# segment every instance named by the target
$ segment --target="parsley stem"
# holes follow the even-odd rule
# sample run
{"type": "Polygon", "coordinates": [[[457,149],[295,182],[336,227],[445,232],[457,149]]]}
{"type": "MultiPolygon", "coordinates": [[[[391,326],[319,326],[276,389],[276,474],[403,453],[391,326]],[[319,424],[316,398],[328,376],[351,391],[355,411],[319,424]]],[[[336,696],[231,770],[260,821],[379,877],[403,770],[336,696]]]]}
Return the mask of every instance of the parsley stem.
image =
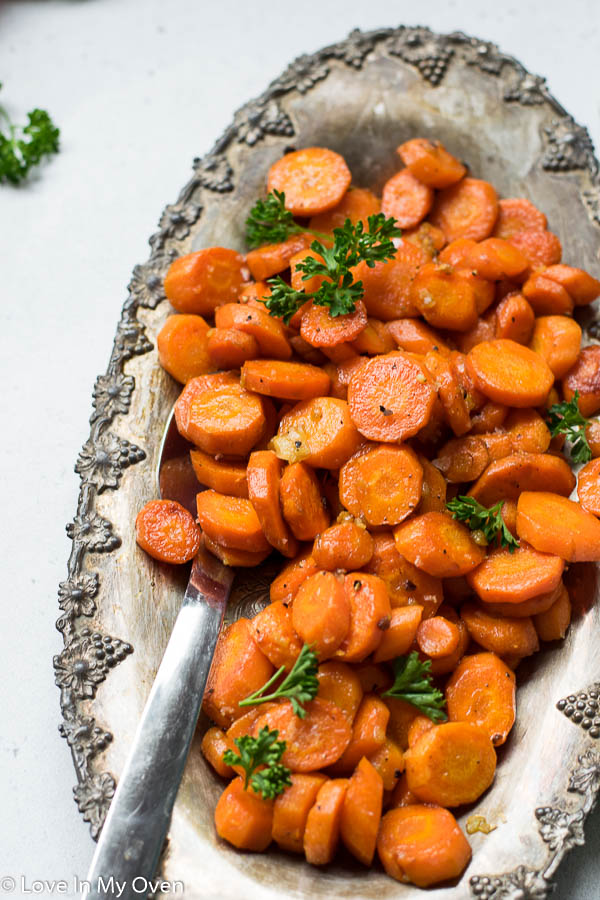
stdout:
{"type": "Polygon", "coordinates": [[[276,692],[265,696],[261,696],[270,686],[276,682],[281,675],[285,672],[286,668],[285,665],[279,668],[264,685],[243,700],[239,702],[238,706],[246,706],[264,703],[276,698],[276,692]]]}

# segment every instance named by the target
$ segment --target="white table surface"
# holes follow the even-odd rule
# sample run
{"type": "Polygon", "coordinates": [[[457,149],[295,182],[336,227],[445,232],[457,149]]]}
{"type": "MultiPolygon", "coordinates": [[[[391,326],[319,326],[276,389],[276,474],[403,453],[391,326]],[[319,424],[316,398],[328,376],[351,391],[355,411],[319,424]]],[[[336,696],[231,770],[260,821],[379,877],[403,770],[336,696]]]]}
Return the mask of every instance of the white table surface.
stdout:
{"type": "MultiPolygon", "coordinates": [[[[4,102],[17,119],[35,105],[47,108],[61,128],[61,153],[23,188],[0,187],[0,350],[3,438],[0,447],[0,544],[3,554],[0,624],[0,780],[0,893],[5,875],[17,879],[17,888],[7,896],[20,896],[36,880],[84,878],[93,846],[72,799],[74,772],[66,744],[59,736],[58,690],[53,685],[51,658],[62,646],[53,624],[58,614],[56,587],[65,574],[69,545],[63,528],[75,511],[78,481],[72,470],[80,446],[87,437],[92,385],[105,368],[131,268],[148,257],[147,243],[165,203],[173,201],[189,175],[192,157],[206,153],[242,102],[261,91],[293,57],[344,37],[352,28],[421,23],[443,32],[460,29],[498,43],[531,71],[547,77],[551,90],[600,145],[600,3],[596,0],[509,0],[494,4],[479,0],[432,0],[427,4],[382,0],[305,0],[301,3],[228,0],[41,0],[0,4],[0,77],[4,102]]],[[[600,818],[587,826],[588,845],[574,852],[559,876],[558,900],[591,900],[600,896],[600,818]]]]}

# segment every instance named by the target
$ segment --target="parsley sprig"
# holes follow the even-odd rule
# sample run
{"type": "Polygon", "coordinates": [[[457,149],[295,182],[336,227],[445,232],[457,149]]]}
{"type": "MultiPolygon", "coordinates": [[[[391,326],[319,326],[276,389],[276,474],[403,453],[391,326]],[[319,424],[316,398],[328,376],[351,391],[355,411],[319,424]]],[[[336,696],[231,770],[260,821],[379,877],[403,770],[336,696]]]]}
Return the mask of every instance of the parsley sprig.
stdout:
{"type": "Polygon", "coordinates": [[[30,169],[39,164],[42,158],[58,152],[59,148],[59,130],[54,124],[46,111],[37,108],[28,113],[28,123],[24,126],[18,126],[12,122],[6,110],[0,106],[0,183],[7,181],[15,185],[25,179],[30,169]]]}
{"type": "Polygon", "coordinates": [[[472,497],[461,495],[448,502],[447,507],[452,514],[453,518],[459,521],[465,522],[472,531],[481,532],[486,544],[496,543],[501,547],[507,547],[511,553],[519,546],[519,542],[508,529],[502,515],[503,499],[488,509],[472,497]]]}
{"type": "Polygon", "coordinates": [[[342,228],[335,228],[333,232],[333,246],[326,246],[318,241],[312,241],[311,248],[319,258],[308,256],[297,265],[297,270],[303,273],[303,282],[317,275],[324,279],[319,289],[313,292],[295,290],[279,276],[268,281],[273,293],[264,301],[272,316],[281,317],[287,325],[293,315],[310,298],[315,306],[327,306],[332,317],[349,314],[355,310],[356,302],[362,298],[364,291],[362,281],[355,281],[351,269],[363,260],[370,269],[374,267],[377,261],[387,261],[395,255],[396,251],[392,238],[402,235],[394,218],[386,218],[384,214],[380,213],[368,217],[368,227],[361,221],[354,224],[347,218],[342,228]]]}
{"type": "Polygon", "coordinates": [[[259,199],[251,210],[246,222],[246,241],[251,248],[265,244],[282,242],[294,234],[305,233],[311,234],[326,241],[330,240],[331,236],[300,225],[295,221],[292,213],[285,208],[285,193],[274,190],[264,199],[259,199]]]}
{"type": "Polygon", "coordinates": [[[247,790],[250,785],[256,793],[261,793],[264,799],[272,799],[284,791],[286,787],[291,786],[290,769],[279,763],[286,748],[286,742],[277,740],[279,732],[264,726],[256,738],[246,735],[233,739],[239,751],[239,755],[230,750],[225,751],[222,758],[226,765],[242,767],[245,773],[244,789],[247,790]],[[261,765],[266,768],[256,771],[261,765]]]}
{"type": "Polygon", "coordinates": [[[581,413],[579,407],[579,392],[577,390],[570,402],[565,401],[552,405],[548,412],[547,422],[552,438],[560,434],[565,435],[570,444],[570,453],[573,463],[585,463],[592,459],[592,452],[585,433],[586,426],[590,423],[581,413]]]}
{"type": "Polygon", "coordinates": [[[294,666],[276,690],[271,693],[266,693],[285,671],[285,666],[281,667],[263,686],[240,702],[239,706],[250,706],[285,698],[291,701],[294,713],[301,718],[305,718],[306,712],[302,704],[309,702],[316,696],[319,686],[319,682],[316,676],[318,665],[318,658],[309,645],[304,644],[294,666]]]}
{"type": "Polygon", "coordinates": [[[434,722],[446,721],[448,717],[445,710],[446,701],[442,692],[432,683],[431,666],[431,660],[421,661],[417,652],[413,651],[407,656],[398,656],[394,662],[394,669],[395,679],[393,685],[382,696],[388,696],[404,700],[417,708],[434,722]]]}

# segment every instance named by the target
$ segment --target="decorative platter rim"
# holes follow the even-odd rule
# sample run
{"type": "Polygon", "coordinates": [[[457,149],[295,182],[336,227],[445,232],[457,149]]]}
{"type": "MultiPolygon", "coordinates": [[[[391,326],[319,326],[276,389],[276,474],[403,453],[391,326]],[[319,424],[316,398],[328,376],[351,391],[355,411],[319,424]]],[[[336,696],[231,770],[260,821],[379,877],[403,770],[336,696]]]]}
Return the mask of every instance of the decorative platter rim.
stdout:
{"type": "MultiPolygon", "coordinates": [[[[172,259],[188,249],[190,237],[200,220],[208,197],[233,193],[235,172],[227,151],[241,144],[251,148],[270,137],[294,138],[294,121],[281,104],[282,98],[301,97],[327,78],[337,65],[359,74],[374,51],[415,70],[432,89],[443,83],[450,66],[473,67],[502,85],[504,103],[547,108],[553,117],[544,129],[540,167],[549,174],[584,174],[586,187],[579,190],[590,220],[600,225],[600,170],[587,130],[578,124],[550,93],[543,78],[529,73],[516,59],[501,52],[495,44],[456,32],[442,36],[422,27],[402,27],[352,32],[347,39],[295,60],[261,95],[236,111],[232,122],[206,156],[193,160],[193,174],[175,202],[164,209],[157,230],[149,239],[151,254],[146,262],[134,267],[107,370],[95,383],[89,436],[80,453],[75,468],[81,479],[76,515],[66,528],[72,544],[65,580],[59,586],[60,615],[56,624],[64,639],[64,649],[53,660],[63,720],[59,730],[70,747],[77,777],[73,795],[93,838],[97,838],[115,790],[115,778],[105,767],[103,756],[114,736],[94,716],[97,689],[133,650],[131,643],[93,627],[106,601],[96,561],[115,553],[123,542],[112,522],[102,514],[110,504],[103,501],[119,489],[129,467],[146,460],[146,451],[111,429],[114,422],[123,423],[130,412],[136,378],[124,371],[126,364],[154,349],[139,314],[166,302],[161,281],[172,259]]],[[[500,875],[473,875],[470,879],[471,895],[489,900],[538,899],[548,896],[557,867],[572,846],[584,844],[583,824],[600,791],[600,754],[593,743],[600,735],[600,683],[572,685],[573,691],[556,705],[578,727],[577,762],[565,776],[564,792],[535,810],[541,844],[535,849],[536,864],[523,864],[500,875]],[[540,865],[540,848],[546,846],[546,856],[540,865]]]]}

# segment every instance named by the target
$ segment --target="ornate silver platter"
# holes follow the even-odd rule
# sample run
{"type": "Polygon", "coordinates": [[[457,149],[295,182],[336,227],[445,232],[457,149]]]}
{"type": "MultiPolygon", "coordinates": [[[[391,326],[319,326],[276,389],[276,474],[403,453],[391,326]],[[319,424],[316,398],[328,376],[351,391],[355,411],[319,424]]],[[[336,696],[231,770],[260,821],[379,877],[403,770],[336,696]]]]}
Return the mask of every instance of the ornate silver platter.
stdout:
{"type": "MultiPolygon", "coordinates": [[[[550,225],[563,241],[565,259],[599,274],[596,252],[600,242],[600,178],[589,136],[552,97],[543,81],[493,45],[458,33],[441,36],[422,28],[402,28],[352,33],[347,40],[296,60],[260,97],[243,107],[208,156],[194,160],[194,174],[175,203],[165,208],[147,262],[134,268],[107,372],[95,384],[90,434],[75,467],[82,480],[77,513],[66,529],[73,542],[67,577],[58,590],[65,649],[54,661],[64,720],[60,730],[71,748],[77,776],[74,799],[97,838],[183,593],[186,576],[153,562],[134,545],[133,522],[137,509],[156,494],[155,471],[160,438],[178,386],[159,368],[153,340],[170,310],[161,283],[171,259],[192,249],[218,244],[243,248],[244,219],[256,196],[263,192],[267,168],[286,149],[321,144],[343,153],[358,184],[381,185],[395,168],[394,147],[413,135],[435,136],[506,196],[527,195],[548,214],[550,225]]],[[[461,818],[479,812],[498,827],[489,835],[472,835],[473,861],[460,883],[431,891],[435,898],[505,900],[547,897],[557,865],[572,846],[583,843],[583,824],[600,790],[600,660],[595,639],[600,623],[597,569],[580,567],[576,592],[580,609],[563,647],[549,647],[519,669],[519,716],[491,790],[461,818]]],[[[417,898],[422,892],[390,880],[378,868],[368,872],[346,860],[322,872],[277,851],[264,855],[240,854],[216,840],[211,815],[221,786],[203,761],[196,742],[179,792],[163,864],[163,877],[184,882],[187,897],[256,900],[292,898],[417,898]]],[[[246,614],[263,603],[270,577],[266,569],[239,576],[230,615],[246,614]]],[[[595,339],[595,324],[588,319],[588,338],[595,339]]]]}

